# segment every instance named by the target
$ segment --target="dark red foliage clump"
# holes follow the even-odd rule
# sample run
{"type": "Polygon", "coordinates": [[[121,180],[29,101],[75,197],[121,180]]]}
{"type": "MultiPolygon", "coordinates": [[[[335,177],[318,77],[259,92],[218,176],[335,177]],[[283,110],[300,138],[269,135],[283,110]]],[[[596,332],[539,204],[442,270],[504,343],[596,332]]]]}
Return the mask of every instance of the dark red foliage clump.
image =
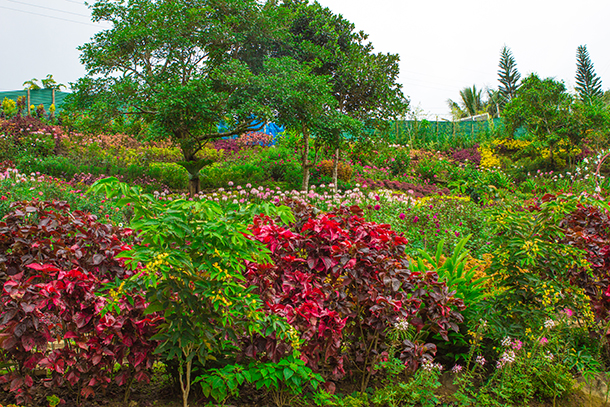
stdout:
{"type": "MultiPolygon", "coordinates": [[[[330,213],[317,214],[305,205],[293,201],[288,203],[293,207],[297,222],[289,227],[279,225],[272,219],[263,215],[256,217],[250,229],[256,239],[266,244],[272,253],[273,264],[248,264],[246,277],[250,285],[255,285],[269,312],[284,316],[304,340],[302,357],[313,370],[320,372],[328,379],[338,379],[347,374],[370,374],[372,367],[388,348],[386,339],[387,329],[400,320],[407,320],[417,331],[436,332],[446,338],[449,329],[457,330],[457,323],[463,320],[458,311],[464,307],[462,301],[450,295],[445,284],[438,281],[436,272],[412,273],[404,251],[407,239],[391,230],[389,226],[365,221],[359,207],[342,208],[330,213]]],[[[415,369],[424,359],[430,359],[437,349],[434,345],[406,340],[402,345],[400,356],[408,367],[415,369]]],[[[246,343],[246,354],[252,358],[264,354],[270,358],[285,350],[271,339],[259,338],[246,343]]]]}
{"type": "Polygon", "coordinates": [[[575,210],[560,223],[565,233],[564,243],[577,247],[585,251],[588,262],[591,268],[591,273],[580,270],[573,275],[572,282],[585,290],[591,300],[591,307],[598,320],[608,321],[610,317],[610,218],[608,210],[602,210],[594,206],[586,206],[579,204],[575,210]]]}
{"type": "Polygon", "coordinates": [[[481,157],[479,150],[479,145],[475,143],[474,147],[457,150],[459,149],[453,149],[450,153],[453,160],[457,162],[464,163],[472,163],[476,165],[476,166],[480,165],[481,157]]]}
{"type": "Polygon", "coordinates": [[[120,386],[134,380],[148,380],[156,342],[150,340],[160,320],[156,315],[144,316],[145,296],[136,294],[119,302],[120,314],[102,313],[107,300],[97,295],[105,283],[133,275],[115,255],[129,248],[132,231],[100,223],[95,216],[79,211],[71,212],[67,202],[13,202],[10,212],[0,224],[0,283],[3,289],[0,299],[0,362],[13,366],[0,379],[6,389],[15,393],[18,402],[31,401],[29,392],[36,379],[34,372],[39,369],[49,369],[51,376],[43,380],[47,386],[54,388],[65,385],[80,390],[80,395],[87,397],[114,379],[120,386]],[[122,367],[115,373],[116,364],[122,367]]]}

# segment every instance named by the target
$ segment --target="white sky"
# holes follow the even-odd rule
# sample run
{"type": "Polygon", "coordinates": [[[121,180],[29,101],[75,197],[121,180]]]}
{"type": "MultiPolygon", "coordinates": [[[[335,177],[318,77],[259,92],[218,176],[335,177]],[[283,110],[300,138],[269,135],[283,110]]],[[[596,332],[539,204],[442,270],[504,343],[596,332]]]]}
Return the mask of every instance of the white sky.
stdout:
{"type": "MultiPolygon", "coordinates": [[[[568,89],[573,89],[576,66],[576,48],[586,44],[597,74],[602,78],[604,90],[610,88],[610,53],[607,48],[610,37],[610,0],[568,0],[515,0],[511,1],[487,0],[420,0],[416,1],[394,0],[319,0],[321,4],[356,24],[356,29],[365,31],[378,52],[398,53],[401,59],[400,82],[404,85],[403,92],[410,97],[412,109],[419,109],[431,119],[450,116],[446,99],[459,99],[459,90],[474,84],[479,88],[496,88],[499,56],[504,43],[511,48],[522,77],[535,71],[541,76],[564,80],[568,89]]],[[[0,0],[0,91],[22,89],[24,81],[34,78],[40,79],[51,73],[57,81],[67,85],[85,74],[76,47],[85,43],[98,31],[106,27],[89,21],[90,12],[81,0],[0,0]]]]}

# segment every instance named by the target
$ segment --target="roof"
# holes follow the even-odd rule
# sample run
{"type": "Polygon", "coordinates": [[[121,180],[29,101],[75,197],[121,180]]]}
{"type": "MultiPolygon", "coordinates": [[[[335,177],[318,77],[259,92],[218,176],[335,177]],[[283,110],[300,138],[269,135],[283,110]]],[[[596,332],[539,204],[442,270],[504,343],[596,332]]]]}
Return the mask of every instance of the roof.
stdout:
{"type": "MultiPolygon", "coordinates": [[[[47,113],[52,102],[52,89],[39,89],[37,90],[30,90],[30,105],[38,106],[43,104],[47,113]]],[[[18,97],[23,96],[27,97],[27,90],[20,90],[18,91],[12,91],[0,92],[0,103],[6,98],[11,99],[16,101],[18,97]]],[[[66,96],[70,93],[55,90],[55,106],[57,111],[61,110],[61,107],[66,96]]]]}

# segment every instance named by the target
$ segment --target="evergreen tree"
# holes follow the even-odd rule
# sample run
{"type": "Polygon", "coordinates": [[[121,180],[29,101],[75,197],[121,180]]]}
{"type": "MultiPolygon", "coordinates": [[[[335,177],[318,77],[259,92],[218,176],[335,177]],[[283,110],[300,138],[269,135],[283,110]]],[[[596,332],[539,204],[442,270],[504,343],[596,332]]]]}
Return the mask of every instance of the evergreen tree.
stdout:
{"type": "Polygon", "coordinates": [[[596,74],[587,50],[586,45],[580,45],[577,50],[577,61],[576,84],[575,88],[579,96],[584,103],[590,104],[594,100],[602,97],[603,93],[601,87],[601,79],[596,74]]]}
{"type": "Polygon", "coordinates": [[[499,85],[500,99],[500,106],[502,107],[514,97],[519,86],[518,81],[520,80],[521,76],[517,69],[515,60],[510,49],[506,45],[502,48],[498,71],[500,86],[499,85]]]}

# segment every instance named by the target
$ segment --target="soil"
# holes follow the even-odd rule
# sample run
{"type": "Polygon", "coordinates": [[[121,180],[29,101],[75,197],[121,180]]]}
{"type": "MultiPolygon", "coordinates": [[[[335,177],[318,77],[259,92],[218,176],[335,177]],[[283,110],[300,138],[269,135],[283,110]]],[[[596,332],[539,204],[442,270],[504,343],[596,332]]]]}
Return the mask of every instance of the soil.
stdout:
{"type": "MultiPolygon", "coordinates": [[[[49,390],[42,386],[34,391],[34,401],[31,406],[47,406],[46,395],[54,394],[64,400],[59,407],[182,407],[180,390],[170,384],[168,376],[161,372],[157,372],[150,383],[135,383],[126,403],[124,403],[125,392],[124,388],[112,385],[96,394],[94,398],[82,400],[78,406],[73,393],[65,389],[55,392],[49,390]]],[[[600,378],[589,386],[583,380],[579,380],[579,388],[568,397],[557,401],[535,402],[530,403],[529,407],[610,407],[610,403],[605,402],[607,388],[604,381],[600,378]]],[[[259,393],[247,391],[242,393],[239,402],[227,403],[224,407],[273,407],[272,402],[259,393]]],[[[446,374],[441,379],[442,386],[438,389],[437,394],[440,400],[445,402],[444,406],[451,406],[450,399],[456,388],[451,384],[452,378],[446,374]]],[[[195,393],[189,404],[190,407],[198,407],[209,406],[208,402],[201,397],[198,401],[195,393]]],[[[0,392],[0,406],[14,402],[8,393],[0,392]]],[[[341,388],[338,390],[345,394],[351,393],[348,389],[341,388]]]]}

